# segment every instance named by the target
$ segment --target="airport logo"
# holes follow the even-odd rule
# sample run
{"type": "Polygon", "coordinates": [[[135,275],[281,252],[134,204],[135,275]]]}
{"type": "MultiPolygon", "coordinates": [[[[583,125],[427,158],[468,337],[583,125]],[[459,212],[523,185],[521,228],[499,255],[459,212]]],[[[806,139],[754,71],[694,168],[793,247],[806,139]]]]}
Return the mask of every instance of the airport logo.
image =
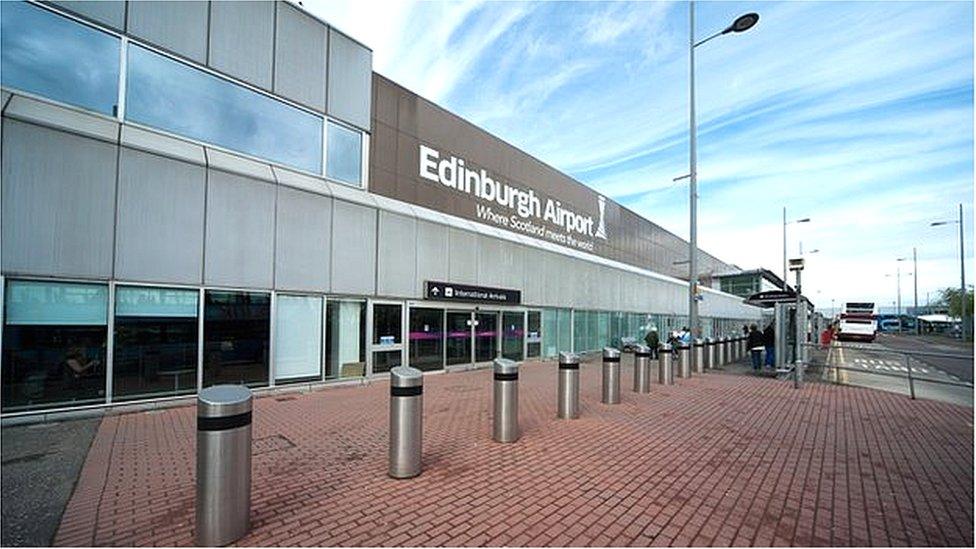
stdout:
{"type": "Polygon", "coordinates": [[[419,175],[425,179],[473,196],[484,203],[477,205],[476,214],[478,218],[506,228],[589,251],[595,250],[593,238],[607,240],[607,230],[605,222],[606,198],[598,195],[597,206],[600,221],[595,221],[593,216],[577,212],[563,205],[559,200],[540,197],[533,189],[525,190],[492,177],[486,170],[468,168],[464,159],[453,156],[444,157],[436,150],[421,144],[419,148],[419,175]],[[536,219],[558,227],[555,231],[545,226],[537,224],[536,219]]]}

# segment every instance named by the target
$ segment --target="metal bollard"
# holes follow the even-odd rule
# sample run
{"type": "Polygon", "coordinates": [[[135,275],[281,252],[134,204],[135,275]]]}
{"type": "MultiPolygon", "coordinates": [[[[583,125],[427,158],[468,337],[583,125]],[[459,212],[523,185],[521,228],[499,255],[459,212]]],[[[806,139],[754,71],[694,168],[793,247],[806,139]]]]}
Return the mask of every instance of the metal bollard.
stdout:
{"type": "Polygon", "coordinates": [[[731,348],[728,335],[721,338],[722,354],[722,365],[732,362],[731,353],[731,348]]]}
{"type": "Polygon", "coordinates": [[[420,370],[405,366],[396,366],[390,370],[390,416],[389,439],[389,468],[388,473],[390,477],[401,479],[418,476],[422,470],[423,375],[420,370]]]}
{"type": "Polygon", "coordinates": [[[559,356],[558,387],[558,417],[562,419],[575,419],[579,417],[579,357],[573,353],[561,352],[559,356]]]}
{"type": "Polygon", "coordinates": [[[716,364],[715,346],[715,342],[714,338],[709,337],[705,339],[706,343],[705,352],[705,365],[707,369],[711,369],[715,368],[716,364]]]}
{"type": "Polygon", "coordinates": [[[668,385],[673,384],[674,380],[672,362],[672,345],[665,343],[661,343],[659,346],[659,358],[658,381],[660,385],[668,385]]]}
{"type": "Polygon", "coordinates": [[[705,370],[705,351],[704,347],[705,343],[702,339],[695,339],[693,344],[692,359],[693,371],[697,374],[703,374],[705,370]]]}
{"type": "Polygon", "coordinates": [[[634,374],[633,391],[639,393],[650,393],[650,362],[651,352],[649,348],[643,345],[637,345],[634,354],[634,374]]]}
{"type": "Polygon", "coordinates": [[[199,546],[222,546],[232,543],[247,534],[250,529],[252,413],[252,393],[247,387],[234,385],[217,385],[201,390],[198,395],[197,408],[196,517],[195,543],[199,546]]]}
{"type": "Polygon", "coordinates": [[[691,377],[691,352],[689,344],[682,342],[678,344],[678,358],[675,377],[680,378],[687,378],[691,377]]]}
{"type": "Polygon", "coordinates": [[[603,351],[602,376],[602,397],[601,402],[605,404],[618,404],[620,401],[620,351],[614,348],[606,347],[603,351]]]}
{"type": "Polygon", "coordinates": [[[494,381],[493,438],[496,442],[508,443],[517,441],[520,436],[518,413],[518,377],[519,363],[509,359],[497,358],[494,361],[494,381]]]}
{"type": "Polygon", "coordinates": [[[746,344],[748,340],[743,336],[739,336],[739,361],[745,358],[747,354],[746,344]]]}

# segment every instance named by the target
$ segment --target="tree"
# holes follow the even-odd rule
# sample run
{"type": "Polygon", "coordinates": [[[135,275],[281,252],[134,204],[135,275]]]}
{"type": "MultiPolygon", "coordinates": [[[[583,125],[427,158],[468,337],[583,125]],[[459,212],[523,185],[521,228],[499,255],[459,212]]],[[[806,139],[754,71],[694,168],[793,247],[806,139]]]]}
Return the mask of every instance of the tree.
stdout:
{"type": "MultiPolygon", "coordinates": [[[[961,292],[960,288],[952,287],[954,288],[944,288],[939,291],[939,303],[948,308],[948,314],[953,317],[961,317],[961,292]]],[[[972,317],[974,312],[973,308],[974,302],[974,293],[972,287],[968,287],[966,294],[966,309],[967,317],[972,317]]]]}

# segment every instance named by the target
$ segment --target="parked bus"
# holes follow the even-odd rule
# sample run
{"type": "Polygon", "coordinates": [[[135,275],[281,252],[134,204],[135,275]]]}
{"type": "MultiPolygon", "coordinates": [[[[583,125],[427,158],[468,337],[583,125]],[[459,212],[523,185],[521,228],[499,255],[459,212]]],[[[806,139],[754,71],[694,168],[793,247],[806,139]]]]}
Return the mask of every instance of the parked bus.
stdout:
{"type": "Polygon", "coordinates": [[[870,302],[846,302],[840,318],[837,334],[837,340],[855,340],[873,342],[876,336],[878,328],[877,319],[877,310],[874,303],[870,302]]]}

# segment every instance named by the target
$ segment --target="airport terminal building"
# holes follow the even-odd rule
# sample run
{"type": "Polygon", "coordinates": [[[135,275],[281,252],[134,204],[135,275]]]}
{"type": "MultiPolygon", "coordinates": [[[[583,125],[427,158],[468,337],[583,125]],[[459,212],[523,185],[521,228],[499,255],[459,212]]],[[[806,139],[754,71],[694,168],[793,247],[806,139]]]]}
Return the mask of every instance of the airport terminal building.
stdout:
{"type": "MultiPolygon", "coordinates": [[[[1,413],[5,416],[182,399],[214,383],[242,383],[259,388],[363,381],[404,363],[429,372],[479,366],[500,355],[518,360],[597,350],[627,337],[642,338],[652,324],[665,331],[687,323],[687,242],[461,118],[373,72],[370,49],[287,2],[58,2],[0,2],[0,82],[2,86],[0,262],[3,309],[1,413]]],[[[736,296],[705,287],[700,307],[705,335],[730,333],[761,314],[736,296]]],[[[731,272],[737,268],[701,251],[702,272],[731,272]]]]}

